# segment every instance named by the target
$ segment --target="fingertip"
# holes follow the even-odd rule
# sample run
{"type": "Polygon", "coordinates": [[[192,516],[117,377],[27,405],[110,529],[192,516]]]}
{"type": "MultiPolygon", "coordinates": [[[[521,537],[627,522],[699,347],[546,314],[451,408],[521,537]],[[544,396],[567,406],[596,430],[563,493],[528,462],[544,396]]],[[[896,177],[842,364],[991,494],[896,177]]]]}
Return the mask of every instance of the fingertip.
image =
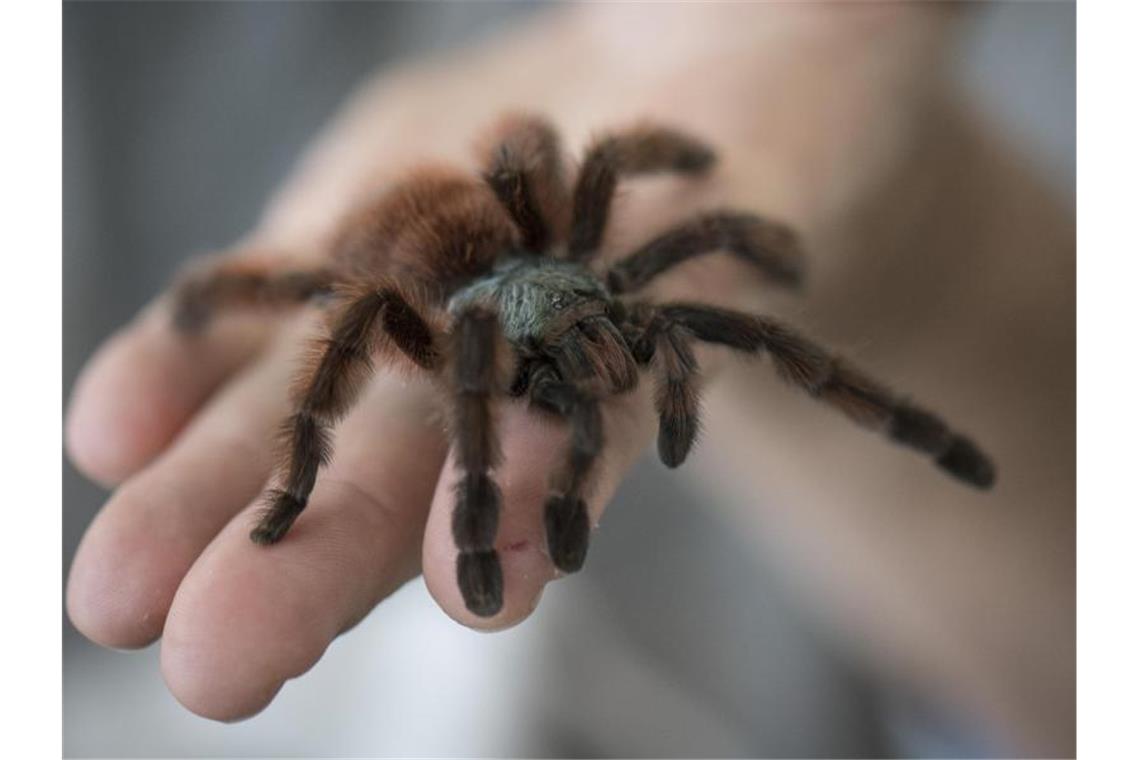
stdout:
{"type": "Polygon", "coordinates": [[[134,535],[130,523],[106,518],[110,511],[105,509],[95,520],[82,540],[71,565],[66,592],[66,608],[69,619],[78,631],[96,644],[115,649],[136,649],[148,646],[160,637],[168,608],[182,572],[156,553],[163,547],[145,538],[134,535]]]}
{"type": "Polygon", "coordinates": [[[87,574],[84,581],[77,581],[74,570],[68,582],[66,598],[66,611],[73,626],[85,637],[96,644],[110,649],[133,650],[146,648],[161,636],[162,616],[151,616],[146,610],[140,614],[124,614],[104,604],[110,584],[91,579],[87,574]]]}
{"type": "Polygon", "coordinates": [[[337,631],[324,629],[313,611],[259,592],[274,587],[274,582],[266,576],[273,563],[233,562],[233,548],[239,540],[248,544],[248,551],[266,557],[278,548],[258,547],[243,537],[230,536],[231,548],[223,552],[208,552],[178,592],[163,629],[160,660],[162,675],[171,693],[183,706],[201,717],[223,722],[243,721],[265,709],[287,680],[308,671],[320,658],[337,631]]]}
{"type": "Polygon", "coordinates": [[[549,495],[549,473],[564,451],[568,429],[556,421],[532,412],[523,404],[511,403],[504,405],[497,419],[504,464],[493,474],[502,496],[494,545],[502,570],[502,606],[494,615],[482,616],[469,609],[460,587],[459,572],[459,552],[452,533],[452,515],[455,505],[455,483],[461,478],[452,455],[440,475],[425,531],[422,566],[425,582],[431,595],[447,615],[462,625],[481,631],[496,631],[513,627],[529,617],[537,607],[546,584],[559,576],[548,553],[542,508],[549,495]]]}
{"type": "Polygon", "coordinates": [[[502,606],[493,616],[482,616],[469,609],[463,597],[457,578],[458,551],[438,541],[426,543],[423,567],[425,583],[431,596],[446,614],[458,623],[475,630],[490,632],[504,630],[515,626],[527,619],[537,608],[547,584],[557,576],[545,551],[532,540],[520,540],[500,546],[498,552],[504,579],[502,606]]]}
{"type": "Polygon", "coordinates": [[[108,340],[82,370],[72,391],[65,424],[65,447],[71,460],[83,474],[103,485],[114,485],[139,470],[165,448],[212,392],[255,351],[264,339],[264,328],[240,320],[216,327],[208,337],[190,339],[171,331],[166,313],[155,308],[108,340]]]}
{"type": "Polygon", "coordinates": [[[165,421],[163,410],[154,408],[153,385],[130,369],[137,366],[144,373],[153,372],[153,367],[140,352],[140,346],[129,330],[115,335],[96,353],[77,378],[72,392],[65,424],[65,445],[69,458],[80,472],[104,486],[114,485],[142,467],[153,453],[167,443],[171,424],[159,424],[165,421]],[[151,413],[144,413],[149,405],[151,413]]]}
{"type": "Polygon", "coordinates": [[[312,669],[336,637],[359,621],[381,600],[417,573],[417,548],[421,526],[414,514],[376,502],[352,482],[336,480],[335,473],[318,482],[305,512],[281,542],[266,546],[255,544],[248,536],[257,508],[256,501],[232,519],[190,569],[178,589],[163,629],[161,662],[165,681],[178,701],[197,714],[218,721],[242,720],[263,710],[287,681],[312,669]]]}
{"type": "Polygon", "coordinates": [[[160,669],[168,690],[182,706],[201,717],[220,722],[230,723],[242,721],[256,715],[265,709],[284,685],[284,679],[249,683],[244,689],[219,689],[219,677],[225,679],[228,674],[217,672],[211,667],[212,663],[189,647],[176,645],[164,640],[160,655],[160,669]]]}
{"type": "Polygon", "coordinates": [[[452,532],[452,515],[455,505],[455,484],[459,479],[453,452],[440,475],[425,531],[422,567],[428,590],[445,613],[461,624],[477,630],[494,631],[511,627],[525,620],[536,609],[547,583],[563,575],[555,567],[548,544],[548,529],[555,526],[555,557],[567,572],[583,568],[592,525],[596,524],[618,483],[648,441],[654,420],[650,395],[643,391],[611,399],[603,409],[606,442],[601,458],[595,465],[585,502],[556,499],[551,491],[550,474],[567,461],[569,429],[564,422],[535,411],[522,402],[503,403],[496,418],[503,459],[493,474],[502,494],[495,545],[502,567],[503,607],[493,616],[482,617],[467,609],[457,575],[458,552],[452,532]]]}

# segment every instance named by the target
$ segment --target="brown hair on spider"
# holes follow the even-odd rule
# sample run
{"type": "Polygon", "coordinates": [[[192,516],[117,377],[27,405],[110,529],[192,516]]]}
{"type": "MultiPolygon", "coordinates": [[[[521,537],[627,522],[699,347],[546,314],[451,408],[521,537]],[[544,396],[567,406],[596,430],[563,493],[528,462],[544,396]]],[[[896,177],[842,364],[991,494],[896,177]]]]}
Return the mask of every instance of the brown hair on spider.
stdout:
{"type": "Polygon", "coordinates": [[[605,134],[588,148],[571,189],[565,175],[559,138],[550,124],[539,117],[514,115],[499,122],[485,152],[482,178],[443,168],[420,168],[382,197],[348,215],[326,264],[309,270],[225,261],[184,280],[176,292],[175,326],[186,332],[202,330],[218,311],[255,306],[285,307],[337,292],[327,330],[295,383],[293,414],[284,422],[279,488],[272,490],[250,538],[265,545],[280,541],[305,507],[321,466],[332,457],[330,429],[350,410],[375,361],[405,360],[440,379],[449,392],[459,478],[451,531],[459,550],[456,576],[467,607],[478,616],[494,616],[503,604],[503,577],[495,546],[501,497],[492,473],[501,459],[491,406],[499,396],[525,397],[533,407],[567,420],[572,432],[562,465],[553,474],[544,513],[548,549],[555,567],[567,572],[580,570],[587,552],[589,522],[583,494],[604,444],[600,405],[609,396],[634,390],[642,367],[655,374],[659,456],[669,468],[683,463],[699,430],[694,342],[716,343],[747,354],[768,354],[782,378],[863,425],[923,454],[955,478],[984,489],[994,483],[994,466],[975,444],[928,411],[909,403],[784,324],[769,318],[696,303],[655,303],[635,297],[646,285],[686,259],[726,251],[784,287],[798,285],[804,267],[794,236],[788,228],[746,211],[719,209],[688,218],[606,268],[594,264],[617,183],[624,176],[665,172],[694,176],[706,173],[716,161],[709,147],[677,130],[650,125],[605,134]]]}

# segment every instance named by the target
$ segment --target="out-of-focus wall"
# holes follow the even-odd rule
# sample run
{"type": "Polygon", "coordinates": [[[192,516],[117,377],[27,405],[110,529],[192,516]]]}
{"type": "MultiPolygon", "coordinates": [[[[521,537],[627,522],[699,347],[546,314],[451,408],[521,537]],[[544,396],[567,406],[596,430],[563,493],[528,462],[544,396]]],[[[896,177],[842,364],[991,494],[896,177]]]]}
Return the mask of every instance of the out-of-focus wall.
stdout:
{"type": "MultiPolygon", "coordinates": [[[[514,631],[488,638],[460,629],[433,607],[420,584],[411,584],[335,647],[311,674],[287,687],[267,713],[239,726],[223,726],[193,717],[174,702],[161,685],[155,649],[127,655],[99,650],[65,625],[65,751],[68,756],[104,755],[601,754],[879,754],[892,750],[976,754],[999,750],[950,718],[905,720],[889,738],[880,686],[833,656],[797,618],[782,589],[736,547],[726,528],[694,521],[691,493],[662,485],[657,467],[642,464],[622,490],[592,553],[590,581],[577,595],[553,586],[544,600],[544,615],[514,631]],[[664,561],[648,550],[632,563],[608,547],[639,541],[639,517],[652,507],[660,534],[700,537],[691,548],[710,587],[695,589],[714,621],[699,632],[686,628],[684,616],[668,614],[668,601],[642,593],[664,561]],[[551,673],[618,674],[621,688],[592,704],[562,703],[542,691],[551,673]],[[718,581],[754,572],[747,600],[717,603],[718,581]]],[[[357,82],[378,67],[491,32],[534,10],[514,3],[176,3],[67,3],[64,14],[64,383],[68,392],[79,369],[100,341],[161,289],[186,255],[224,245],[245,231],[307,142],[357,82]]],[[[959,72],[965,86],[1063,193],[1075,195],[1075,10],[1069,4],[1007,4],[981,11],[961,53],[959,72]]],[[[105,494],[66,466],[63,554],[66,564],[105,494]]]]}

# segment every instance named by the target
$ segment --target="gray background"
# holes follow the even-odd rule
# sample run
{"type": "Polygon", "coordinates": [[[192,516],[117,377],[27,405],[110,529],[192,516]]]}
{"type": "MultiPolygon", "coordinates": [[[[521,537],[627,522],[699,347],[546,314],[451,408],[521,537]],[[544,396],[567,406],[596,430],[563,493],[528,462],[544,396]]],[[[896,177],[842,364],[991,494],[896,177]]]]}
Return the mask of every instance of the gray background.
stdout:
{"type": "MultiPolygon", "coordinates": [[[[797,614],[794,602],[726,529],[688,507],[698,498],[645,462],[624,485],[591,554],[590,573],[572,587],[552,587],[537,618],[508,633],[484,637],[457,627],[432,605],[420,582],[410,584],[331,650],[314,672],[287,686],[273,706],[256,719],[230,727],[199,719],[180,708],[161,685],[156,648],[129,654],[104,651],[83,640],[64,619],[64,735],[66,756],[369,755],[846,755],[919,754],[981,755],[1003,751],[991,737],[977,736],[965,721],[915,702],[837,658],[797,614]],[[699,607],[680,613],[656,582],[667,561],[652,548],[666,543],[693,588],[683,590],[699,607]],[[747,599],[729,595],[742,576],[750,579],[747,599]],[[631,563],[630,545],[649,547],[631,563]],[[648,510],[657,515],[647,536],[648,510]]],[[[98,343],[163,287],[183,257],[226,244],[245,231],[301,150],[357,82],[378,67],[496,30],[535,10],[527,4],[67,3],[64,10],[64,391],[98,343]]],[[[1075,166],[1075,11],[1071,3],[994,5],[979,13],[959,60],[962,83],[1062,192],[1073,198],[1075,166]]],[[[65,465],[63,555],[68,564],[83,530],[107,495],[65,465]]]]}

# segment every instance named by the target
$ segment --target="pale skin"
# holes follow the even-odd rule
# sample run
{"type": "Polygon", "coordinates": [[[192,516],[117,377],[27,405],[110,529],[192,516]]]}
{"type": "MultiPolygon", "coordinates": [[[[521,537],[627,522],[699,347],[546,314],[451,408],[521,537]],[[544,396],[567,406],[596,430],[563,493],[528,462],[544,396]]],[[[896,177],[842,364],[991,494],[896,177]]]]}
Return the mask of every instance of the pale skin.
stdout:
{"type": "MultiPolygon", "coordinates": [[[[1016,419],[993,419],[994,397],[970,406],[986,373],[966,371],[1005,346],[968,323],[916,325],[901,306],[887,317],[863,305],[879,297],[875,279],[898,274],[891,262],[868,274],[853,239],[867,239],[866,200],[903,166],[931,92],[938,92],[940,56],[953,32],[954,16],[937,9],[866,5],[848,8],[761,6],[625,6],[564,9],[482,47],[407,68],[368,85],[322,136],[255,228],[230,255],[272,252],[303,257],[322,250],[340,214],[363,192],[385,186],[424,158],[473,165],[471,142],[503,109],[523,107],[548,114],[575,155],[592,133],[645,115],[685,128],[715,145],[723,161],[712,178],[690,185],[672,180],[639,185],[623,195],[604,253],[613,257],[692,210],[725,203],[762,212],[799,228],[822,284],[801,306],[721,259],[695,262],[655,292],[790,316],[815,335],[884,345],[869,366],[950,413],[974,410],[963,423],[982,439],[990,435],[1001,471],[1018,464],[1015,437],[1050,404],[1029,401],[1016,419]],[[977,349],[963,362],[950,349],[964,344],[977,349]]],[[[65,430],[69,455],[82,473],[116,490],[79,546],[68,585],[67,607],[75,626],[95,642],[117,648],[143,647],[162,637],[162,671],[173,694],[198,715],[236,720],[262,711],[285,682],[313,667],[332,640],[419,572],[444,612],[467,626],[499,630],[529,617],[555,573],[544,551],[541,506],[565,430],[513,403],[501,407],[503,517],[498,540],[506,586],[503,610],[488,620],[467,612],[454,580],[455,552],[449,525],[454,477],[445,434],[433,421],[431,388],[411,375],[381,371],[337,434],[336,455],[317,483],[310,505],[284,541],[266,549],[248,541],[251,512],[271,474],[270,440],[288,409],[287,388],[299,348],[320,317],[311,312],[283,320],[223,319],[190,348],[169,329],[169,304],[161,298],[99,350],[76,384],[65,430]]],[[[709,400],[708,433],[699,448],[745,492],[775,494],[785,505],[840,504],[842,509],[799,510],[780,524],[850,561],[854,570],[808,584],[854,641],[883,640],[860,651],[953,697],[993,706],[991,720],[1023,746],[1042,753],[1072,740],[1056,700],[1003,711],[1003,705],[1065,683],[1066,671],[994,681],[989,660],[1002,646],[955,636],[948,650],[903,608],[848,613],[834,598],[876,600],[886,591],[876,562],[901,550],[849,529],[924,503],[959,527],[1005,505],[1035,504],[1063,537],[1065,481],[996,491],[986,506],[929,467],[829,415],[782,408],[792,393],[731,374],[709,400]],[[841,483],[827,477],[829,463],[858,463],[841,483]]],[[[597,522],[625,473],[654,437],[656,420],[645,391],[606,406],[607,446],[589,501],[597,522]]],[[[944,273],[933,292],[953,303],[983,304],[969,277],[953,277],[961,257],[938,248],[929,263],[944,273]]],[[[922,622],[953,616],[974,597],[940,586],[922,622]]],[[[909,579],[930,566],[920,530],[901,542],[909,579]]],[[[1056,299],[1014,290],[1010,308],[1047,320],[1056,299]]],[[[1029,385],[1038,365],[1005,370],[1002,383],[1029,385]]],[[[707,381],[727,365],[721,352],[701,356],[707,381]]],[[[1027,580],[1013,595],[1049,605],[1041,587],[1027,580]]],[[[1067,654],[1062,640],[1039,652],[1041,669],[1067,654]]],[[[740,515],[748,532],[760,535],[773,516],[740,515]]],[[[1049,346],[1022,335],[1025,356],[1052,356],[1049,346]]],[[[977,528],[1006,552],[993,530],[977,528]]]]}

